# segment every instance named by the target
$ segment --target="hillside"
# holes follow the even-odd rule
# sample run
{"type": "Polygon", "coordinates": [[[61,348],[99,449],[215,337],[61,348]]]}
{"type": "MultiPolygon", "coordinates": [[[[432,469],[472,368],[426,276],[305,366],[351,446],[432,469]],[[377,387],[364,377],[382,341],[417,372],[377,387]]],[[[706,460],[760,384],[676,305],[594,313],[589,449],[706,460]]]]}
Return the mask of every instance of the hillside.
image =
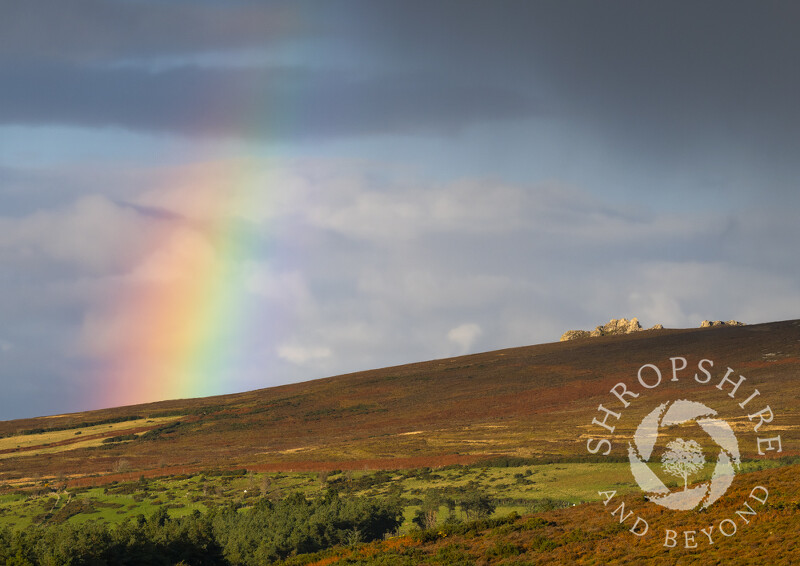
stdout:
{"type": "MultiPolygon", "coordinates": [[[[246,467],[255,471],[346,468],[396,468],[470,462],[496,455],[570,459],[586,457],[585,435],[599,403],[608,402],[608,392],[618,381],[635,382],[638,368],[647,363],[658,365],[666,375],[670,370],[670,357],[684,356],[690,364],[684,380],[648,392],[654,400],[674,398],[676,391],[699,401],[712,398],[720,410],[735,409],[737,401],[720,395],[715,388],[694,383],[691,372],[701,358],[713,359],[715,383],[729,366],[747,378],[770,404],[776,415],[773,425],[787,432],[782,455],[793,455],[797,449],[791,435],[799,424],[797,376],[800,369],[800,320],[734,327],[654,331],[524,347],[405,365],[225,396],[170,401],[89,412],[0,423],[0,482],[26,477],[64,476],[75,479],[134,470],[149,475],[165,470],[206,468],[215,466],[246,467]]],[[[644,413],[634,407],[618,424],[617,434],[630,435],[644,413]]]]}

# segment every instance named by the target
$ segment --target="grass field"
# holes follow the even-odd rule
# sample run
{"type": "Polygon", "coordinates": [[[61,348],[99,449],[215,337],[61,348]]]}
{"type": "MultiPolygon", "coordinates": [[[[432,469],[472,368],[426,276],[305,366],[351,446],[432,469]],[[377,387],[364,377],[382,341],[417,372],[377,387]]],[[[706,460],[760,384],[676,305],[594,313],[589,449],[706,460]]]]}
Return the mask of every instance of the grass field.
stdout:
{"type": "MultiPolygon", "coordinates": [[[[13,488],[6,485],[0,499],[0,527],[24,528],[32,524],[47,524],[55,522],[81,523],[87,521],[118,523],[141,514],[147,516],[164,507],[172,517],[178,517],[228,504],[247,507],[262,497],[277,499],[298,491],[311,498],[319,496],[331,488],[351,495],[398,496],[403,499],[406,521],[401,530],[406,533],[411,527],[411,520],[428,490],[454,495],[469,490],[477,490],[493,499],[497,504],[496,517],[515,512],[521,515],[543,510],[600,500],[599,491],[613,489],[621,495],[638,491],[626,463],[562,463],[504,467],[474,465],[387,471],[356,471],[269,473],[238,471],[216,471],[151,479],[136,479],[132,473],[130,481],[118,482],[104,487],[68,488],[50,480],[30,481],[13,488]]],[[[742,472],[780,466],[780,461],[744,462],[742,472]]],[[[450,513],[442,507],[439,517],[444,520],[450,513]]]]}
{"type": "Polygon", "coordinates": [[[21,434],[0,438],[0,459],[22,456],[29,456],[41,454],[54,454],[66,451],[102,445],[106,439],[116,436],[145,432],[174,421],[178,417],[155,417],[137,419],[114,423],[31,434],[21,434]]]}

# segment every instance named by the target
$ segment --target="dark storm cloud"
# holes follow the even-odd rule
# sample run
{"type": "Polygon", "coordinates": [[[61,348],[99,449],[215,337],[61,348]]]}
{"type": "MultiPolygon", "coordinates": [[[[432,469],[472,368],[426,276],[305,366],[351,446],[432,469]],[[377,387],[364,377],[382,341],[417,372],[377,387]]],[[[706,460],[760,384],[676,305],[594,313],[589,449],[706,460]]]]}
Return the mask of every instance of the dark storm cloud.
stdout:
{"type": "Polygon", "coordinates": [[[294,137],[344,134],[453,131],[478,120],[524,117],[535,111],[537,103],[524,94],[484,85],[462,84],[419,73],[367,78],[352,78],[342,73],[310,71],[301,69],[221,68],[184,67],[156,73],[136,68],[104,69],[47,65],[43,66],[6,66],[3,73],[4,87],[0,92],[0,122],[8,124],[62,124],[97,127],[118,126],[134,130],[161,131],[192,135],[228,135],[294,137]]]}
{"type": "MultiPolygon", "coordinates": [[[[230,134],[259,131],[259,124],[241,128],[236,115],[259,103],[298,121],[275,128],[282,118],[269,116],[271,134],[347,135],[381,132],[447,132],[487,119],[527,117],[535,110],[595,129],[612,143],[674,154],[725,144],[743,151],[767,152],[772,160],[796,149],[795,135],[800,117],[795,101],[800,98],[799,37],[794,26],[800,16],[800,5],[793,3],[670,2],[658,3],[624,2],[339,2],[331,4],[296,2],[116,2],[84,0],[73,2],[21,2],[5,8],[0,28],[2,123],[63,123],[93,126],[111,125],[194,134],[230,134]],[[155,74],[140,70],[162,58],[241,49],[269,52],[273,47],[302,46],[304,69],[173,69],[155,74]],[[352,60],[349,71],[330,66],[328,48],[345,45],[352,60]],[[113,63],[137,61],[140,68],[114,68],[113,63]]],[[[238,119],[253,120],[253,113],[238,119]]]]}
{"type": "Polygon", "coordinates": [[[781,2],[738,3],[734,2],[676,2],[544,2],[403,4],[374,17],[378,24],[363,27],[370,41],[380,45],[387,56],[428,62],[449,76],[469,75],[529,92],[534,91],[544,99],[550,112],[600,129],[605,135],[656,144],[660,150],[682,151],[687,145],[698,146],[739,139],[747,149],[766,143],[772,151],[794,141],[800,115],[796,101],[800,96],[800,36],[795,29],[800,17],[800,4],[781,2]]]}
{"type": "Polygon", "coordinates": [[[0,57],[4,59],[42,60],[103,61],[118,59],[131,59],[268,45],[288,37],[302,35],[307,27],[288,3],[226,1],[220,2],[186,1],[161,2],[106,0],[27,0],[23,2],[5,2],[0,20],[0,57]]]}

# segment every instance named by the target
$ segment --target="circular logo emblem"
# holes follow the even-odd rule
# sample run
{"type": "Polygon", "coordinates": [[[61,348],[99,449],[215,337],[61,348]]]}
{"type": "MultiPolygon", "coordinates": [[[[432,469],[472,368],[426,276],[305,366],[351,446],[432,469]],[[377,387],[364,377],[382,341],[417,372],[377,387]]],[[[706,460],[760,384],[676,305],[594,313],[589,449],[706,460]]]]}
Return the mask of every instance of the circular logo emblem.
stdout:
{"type": "Polygon", "coordinates": [[[690,510],[699,506],[707,508],[727,491],[741,462],[736,436],[728,423],[716,417],[717,412],[701,403],[687,400],[678,400],[661,404],[643,418],[636,430],[632,442],[628,442],[628,453],[632,473],[641,489],[649,494],[646,499],[671,510],[690,510]],[[701,470],[706,462],[703,446],[695,440],[675,439],[667,443],[661,458],[661,468],[663,472],[677,478],[682,485],[675,491],[671,491],[651,467],[651,460],[661,429],[695,422],[707,435],[718,453],[711,479],[692,487],[688,485],[689,478],[701,470]]]}

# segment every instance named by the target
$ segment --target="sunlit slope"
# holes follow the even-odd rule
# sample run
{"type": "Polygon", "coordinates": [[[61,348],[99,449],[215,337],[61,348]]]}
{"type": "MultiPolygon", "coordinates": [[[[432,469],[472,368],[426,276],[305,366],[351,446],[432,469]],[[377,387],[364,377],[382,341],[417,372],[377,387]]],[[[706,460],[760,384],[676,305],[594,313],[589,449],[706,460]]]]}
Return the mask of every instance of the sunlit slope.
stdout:
{"type": "MultiPolygon", "coordinates": [[[[29,476],[107,474],[130,470],[143,472],[177,467],[202,468],[217,466],[259,469],[306,469],[340,467],[403,467],[472,461],[492,455],[571,459],[587,457],[586,439],[604,432],[591,424],[600,404],[619,411],[611,457],[627,457],[620,440],[631,436],[641,418],[657,403],[683,397],[709,404],[742,431],[753,430],[746,411],[738,406],[757,387],[759,394],[746,409],[760,409],[769,404],[776,418],[762,429],[783,432],[783,454],[795,453],[800,393],[797,377],[800,370],[800,320],[737,327],[654,331],[530,346],[380,369],[233,395],[156,403],[68,415],[0,423],[0,481],[29,476]],[[661,384],[648,390],[637,383],[637,373],[644,364],[654,364],[662,372],[661,384]],[[623,408],[609,390],[621,381],[640,395],[623,408]],[[722,390],[714,387],[732,367],[731,379],[746,378],[732,399],[730,383],[722,390]],[[713,360],[708,384],[700,384],[693,377],[701,360],[713,360]],[[688,366],[672,380],[671,358],[685,358],[688,366]]],[[[742,446],[744,458],[754,456],[753,443],[742,446]]],[[[653,384],[653,370],[644,370],[649,384],[653,384]]]]}

